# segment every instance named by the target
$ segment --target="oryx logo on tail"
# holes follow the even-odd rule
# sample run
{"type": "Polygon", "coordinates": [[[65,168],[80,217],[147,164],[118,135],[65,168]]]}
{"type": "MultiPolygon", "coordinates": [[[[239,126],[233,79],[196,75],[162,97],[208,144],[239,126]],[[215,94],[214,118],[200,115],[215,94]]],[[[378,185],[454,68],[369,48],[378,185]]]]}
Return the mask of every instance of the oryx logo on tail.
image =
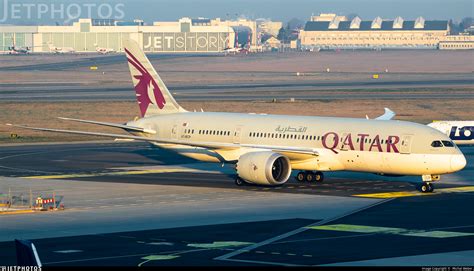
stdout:
{"type": "Polygon", "coordinates": [[[128,61],[140,74],[132,74],[133,78],[138,80],[134,87],[136,92],[137,99],[142,117],[144,116],[150,104],[155,104],[160,110],[166,105],[166,101],[160,88],[157,83],[147,69],[139,62],[135,56],[130,53],[126,48],[125,50],[127,55],[128,61]]]}

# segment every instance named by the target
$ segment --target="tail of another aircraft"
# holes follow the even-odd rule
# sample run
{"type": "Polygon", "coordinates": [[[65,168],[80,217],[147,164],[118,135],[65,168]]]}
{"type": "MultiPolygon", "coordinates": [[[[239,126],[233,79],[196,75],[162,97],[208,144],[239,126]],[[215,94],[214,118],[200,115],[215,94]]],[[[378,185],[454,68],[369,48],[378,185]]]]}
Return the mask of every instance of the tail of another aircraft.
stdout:
{"type": "Polygon", "coordinates": [[[129,39],[123,41],[124,48],[128,61],[130,71],[134,87],[135,88],[137,101],[139,105],[141,117],[145,117],[154,115],[176,113],[185,111],[174,99],[166,86],[153,67],[149,60],[144,53],[139,47],[138,43],[129,39]]]}
{"type": "Polygon", "coordinates": [[[34,244],[30,241],[26,240],[19,240],[15,239],[16,250],[17,254],[17,266],[36,266],[41,267],[42,265],[34,244]]]}

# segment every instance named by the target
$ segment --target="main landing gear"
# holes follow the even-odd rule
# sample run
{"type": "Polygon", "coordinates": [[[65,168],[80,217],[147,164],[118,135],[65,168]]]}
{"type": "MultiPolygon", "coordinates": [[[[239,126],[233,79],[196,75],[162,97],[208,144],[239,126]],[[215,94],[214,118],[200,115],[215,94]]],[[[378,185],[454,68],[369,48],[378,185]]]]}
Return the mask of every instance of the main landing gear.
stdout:
{"type": "Polygon", "coordinates": [[[324,175],[322,172],[318,171],[314,172],[310,171],[300,171],[296,176],[296,180],[300,182],[305,182],[303,181],[310,182],[322,182],[324,179],[324,175]]]}
{"type": "Polygon", "coordinates": [[[235,179],[235,184],[238,186],[243,186],[246,182],[241,178],[237,176],[235,179]]]}

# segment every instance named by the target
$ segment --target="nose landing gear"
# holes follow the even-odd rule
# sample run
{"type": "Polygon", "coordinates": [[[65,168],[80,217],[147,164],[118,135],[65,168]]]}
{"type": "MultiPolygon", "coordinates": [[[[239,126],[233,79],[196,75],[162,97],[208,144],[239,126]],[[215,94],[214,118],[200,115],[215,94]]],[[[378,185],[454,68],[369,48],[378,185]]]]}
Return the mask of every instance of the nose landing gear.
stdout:
{"type": "Polygon", "coordinates": [[[429,193],[434,191],[433,183],[432,185],[431,182],[434,181],[439,181],[441,177],[440,175],[422,175],[422,179],[423,183],[420,187],[419,185],[419,190],[424,193],[429,193]]]}
{"type": "Polygon", "coordinates": [[[430,182],[427,182],[423,183],[420,187],[420,191],[423,193],[429,193],[434,191],[434,187],[430,182]]]}

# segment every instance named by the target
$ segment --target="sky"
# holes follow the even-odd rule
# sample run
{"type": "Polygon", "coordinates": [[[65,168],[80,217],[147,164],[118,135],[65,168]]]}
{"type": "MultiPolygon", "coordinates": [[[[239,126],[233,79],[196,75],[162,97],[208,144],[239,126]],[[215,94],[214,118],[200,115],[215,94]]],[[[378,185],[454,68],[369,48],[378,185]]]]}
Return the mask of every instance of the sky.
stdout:
{"type": "Polygon", "coordinates": [[[0,0],[0,23],[6,23],[29,22],[35,24],[49,24],[57,22],[61,24],[70,24],[72,20],[70,14],[74,15],[80,8],[80,17],[88,17],[87,8],[91,8],[91,17],[98,17],[99,7],[105,4],[109,6],[102,7],[102,15],[111,15],[123,20],[142,19],[148,23],[155,21],[175,21],[182,17],[201,17],[231,19],[238,17],[244,17],[252,19],[263,18],[286,22],[294,18],[306,21],[312,14],[327,13],[336,13],[342,15],[357,14],[364,20],[371,20],[377,16],[388,19],[392,19],[398,16],[408,19],[415,19],[420,16],[430,19],[452,19],[459,21],[465,17],[474,17],[474,0],[110,0],[106,1],[94,0],[0,0]],[[38,12],[40,4],[44,4],[43,9],[44,13],[38,16],[38,12]],[[32,6],[31,14],[27,16],[26,4],[32,6]]]}
{"type": "Polygon", "coordinates": [[[172,20],[182,16],[197,17],[224,17],[228,14],[234,17],[236,13],[255,19],[260,17],[283,21],[287,21],[293,18],[308,19],[314,13],[333,13],[344,14],[357,13],[361,18],[369,20],[379,16],[386,18],[393,18],[400,16],[412,19],[422,16],[428,19],[461,19],[465,17],[474,16],[473,4],[474,0],[359,0],[246,0],[203,0],[199,1],[183,0],[168,0],[164,1],[142,0],[127,1],[128,2],[137,3],[135,7],[130,7],[130,13],[140,12],[140,6],[152,6],[153,13],[164,20],[172,20]]]}

